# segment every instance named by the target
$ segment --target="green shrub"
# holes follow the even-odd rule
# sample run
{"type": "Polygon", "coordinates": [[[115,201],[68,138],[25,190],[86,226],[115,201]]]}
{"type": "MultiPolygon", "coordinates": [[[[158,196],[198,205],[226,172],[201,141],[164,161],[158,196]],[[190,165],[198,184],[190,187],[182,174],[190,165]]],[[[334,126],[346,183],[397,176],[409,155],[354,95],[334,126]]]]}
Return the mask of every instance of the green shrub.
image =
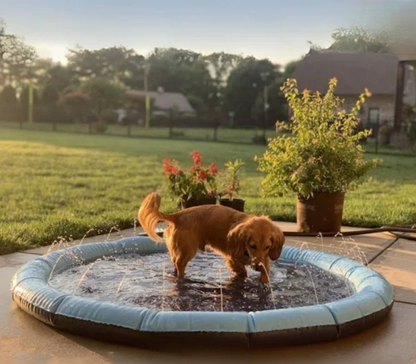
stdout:
{"type": "Polygon", "coordinates": [[[363,148],[359,142],[370,134],[369,130],[356,131],[359,120],[358,116],[361,105],[365,102],[365,98],[371,96],[368,90],[361,94],[352,110],[348,113],[343,107],[343,100],[333,94],[338,80],[330,79],[328,90],[324,96],[317,92],[313,94],[307,90],[300,94],[298,89],[296,80],[290,79],[281,87],[293,115],[290,123],[278,123],[278,127],[289,130],[292,135],[282,134],[270,139],[267,150],[261,158],[255,157],[259,164],[258,169],[266,174],[263,184],[263,194],[267,196],[280,196],[289,191],[293,191],[299,196],[306,198],[311,196],[316,192],[345,192],[356,187],[365,180],[368,172],[376,166],[377,160],[365,160],[363,148]]]}

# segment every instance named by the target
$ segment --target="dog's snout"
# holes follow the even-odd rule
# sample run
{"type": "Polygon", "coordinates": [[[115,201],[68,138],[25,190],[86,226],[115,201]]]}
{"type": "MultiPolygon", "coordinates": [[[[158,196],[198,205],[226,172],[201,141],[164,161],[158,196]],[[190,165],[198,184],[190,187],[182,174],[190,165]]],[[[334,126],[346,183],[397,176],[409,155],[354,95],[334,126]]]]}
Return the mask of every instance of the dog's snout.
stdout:
{"type": "Polygon", "coordinates": [[[262,271],[263,269],[263,265],[262,263],[257,261],[258,260],[254,258],[252,261],[252,268],[257,271],[262,271]]]}

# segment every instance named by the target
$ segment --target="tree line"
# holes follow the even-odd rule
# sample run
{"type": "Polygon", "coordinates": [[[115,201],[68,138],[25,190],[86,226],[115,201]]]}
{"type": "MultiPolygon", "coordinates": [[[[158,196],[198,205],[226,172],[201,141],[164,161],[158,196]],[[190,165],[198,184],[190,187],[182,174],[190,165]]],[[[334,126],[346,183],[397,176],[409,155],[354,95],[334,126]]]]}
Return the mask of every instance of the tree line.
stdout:
{"type": "MultiPolygon", "coordinates": [[[[144,90],[146,78],[149,91],[155,91],[161,88],[166,92],[179,92],[185,95],[200,117],[210,122],[229,123],[231,118],[235,126],[253,126],[272,127],[277,120],[285,120],[287,116],[287,106],[280,89],[281,85],[293,72],[300,59],[291,62],[283,67],[267,59],[260,59],[222,52],[205,55],[194,51],[174,48],[156,48],[147,56],[139,54],[134,50],[122,46],[91,50],[79,47],[68,50],[67,61],[65,65],[38,56],[35,49],[18,36],[7,33],[5,25],[0,23],[0,120],[12,121],[27,117],[29,90],[29,84],[33,85],[33,101],[35,105],[35,121],[64,121],[81,120],[88,110],[93,110],[92,117],[96,119],[110,118],[111,111],[126,106],[126,91],[130,89],[144,90]],[[264,91],[267,86],[267,101],[264,91]]],[[[334,41],[328,50],[367,51],[388,51],[385,34],[373,34],[363,28],[354,27],[347,29],[338,29],[333,32],[334,41]]],[[[135,108],[143,108],[143,101],[139,101],[135,108]]]]}

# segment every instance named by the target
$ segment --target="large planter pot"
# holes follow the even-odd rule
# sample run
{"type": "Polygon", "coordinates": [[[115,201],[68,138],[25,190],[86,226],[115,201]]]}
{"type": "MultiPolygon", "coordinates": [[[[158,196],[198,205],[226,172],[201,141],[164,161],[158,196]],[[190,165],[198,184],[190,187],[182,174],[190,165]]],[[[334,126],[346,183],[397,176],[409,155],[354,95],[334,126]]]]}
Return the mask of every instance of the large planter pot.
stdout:
{"type": "Polygon", "coordinates": [[[314,196],[306,199],[298,196],[297,201],[297,230],[300,232],[315,233],[333,233],[335,234],[341,231],[343,207],[344,203],[344,197],[345,193],[341,192],[337,193],[314,193],[314,196]]]}
{"type": "Polygon", "coordinates": [[[226,206],[234,209],[238,211],[244,212],[244,210],[245,200],[236,198],[232,199],[234,200],[226,199],[220,199],[220,205],[226,206]]]}
{"type": "Polygon", "coordinates": [[[180,202],[180,207],[183,209],[196,206],[212,204],[216,204],[216,198],[214,197],[207,197],[207,198],[195,200],[195,199],[184,200],[180,202]]]}

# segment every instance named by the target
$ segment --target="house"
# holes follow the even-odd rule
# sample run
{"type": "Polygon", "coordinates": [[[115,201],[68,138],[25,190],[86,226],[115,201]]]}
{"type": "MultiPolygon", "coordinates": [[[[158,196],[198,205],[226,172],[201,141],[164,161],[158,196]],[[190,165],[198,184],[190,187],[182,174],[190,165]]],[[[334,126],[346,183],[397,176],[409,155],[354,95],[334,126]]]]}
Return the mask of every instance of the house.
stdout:
{"type": "MultiPolygon", "coordinates": [[[[306,89],[323,93],[327,90],[329,80],[335,76],[339,81],[335,90],[336,95],[344,99],[347,111],[352,108],[360,94],[367,88],[372,93],[372,97],[368,98],[361,111],[361,119],[365,127],[371,127],[378,122],[386,121],[393,126],[396,119],[395,110],[397,110],[396,99],[398,80],[398,73],[400,62],[399,58],[396,54],[384,53],[354,53],[311,50],[297,66],[292,76],[298,81],[298,86],[300,90],[306,89]]],[[[414,67],[405,63],[404,68],[403,103],[413,106],[416,104],[416,81],[414,67]]]]}
{"type": "MultiPolygon", "coordinates": [[[[196,114],[195,110],[190,104],[188,100],[182,93],[174,92],[164,92],[161,88],[157,91],[148,91],[148,94],[153,101],[153,110],[152,112],[154,116],[159,115],[169,115],[172,109],[176,109],[176,112],[183,114],[196,114]]],[[[142,90],[131,90],[127,92],[127,97],[134,99],[145,99],[146,92],[142,90]]]]}

